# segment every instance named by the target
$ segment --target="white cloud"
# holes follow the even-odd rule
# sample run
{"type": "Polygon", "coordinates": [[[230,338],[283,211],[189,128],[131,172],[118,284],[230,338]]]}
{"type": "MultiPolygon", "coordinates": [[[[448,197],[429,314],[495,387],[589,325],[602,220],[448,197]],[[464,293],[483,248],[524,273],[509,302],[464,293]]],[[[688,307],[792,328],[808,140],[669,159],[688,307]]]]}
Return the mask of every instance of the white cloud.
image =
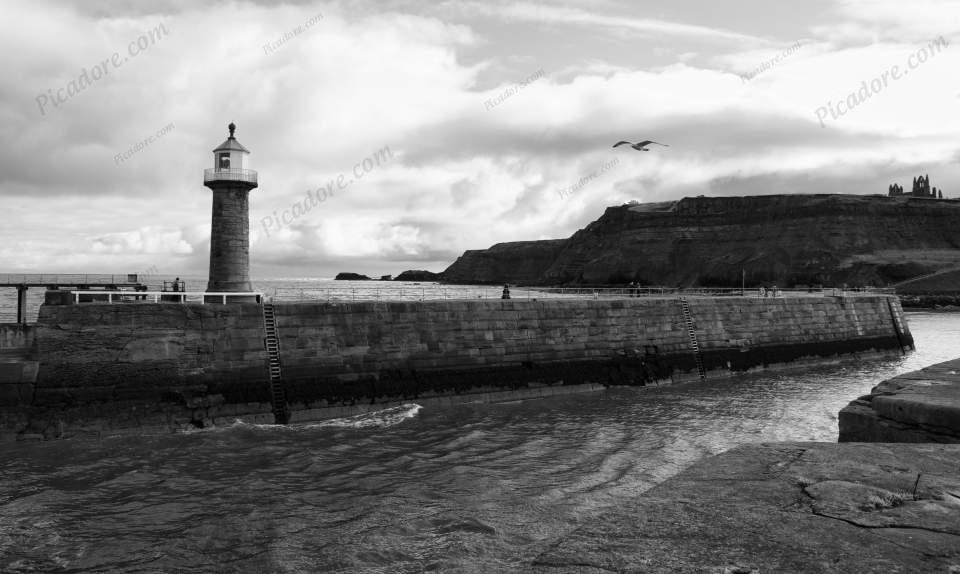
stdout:
{"type": "MultiPolygon", "coordinates": [[[[8,143],[0,153],[0,200],[11,219],[0,232],[0,244],[23,246],[0,251],[2,266],[102,272],[155,265],[162,270],[206,272],[211,198],[200,177],[231,120],[238,124],[237,138],[252,151],[251,166],[260,171],[260,187],[250,193],[253,266],[284,268],[297,275],[331,275],[352,263],[387,266],[400,261],[421,261],[438,271],[463,251],[509,240],[568,236],[613,204],[631,199],[664,199],[767,178],[788,187],[805,174],[828,177],[828,191],[850,190],[848,180],[867,181],[951,161],[957,157],[960,52],[948,34],[957,14],[957,2],[922,4],[840,2],[831,22],[815,19],[804,37],[771,39],[691,22],[642,17],[642,10],[604,2],[602,15],[574,5],[500,4],[495,9],[473,2],[443,5],[463,18],[453,24],[414,2],[379,11],[349,10],[343,5],[321,6],[323,19],[267,54],[262,47],[318,13],[316,6],[169,2],[144,15],[104,1],[72,10],[49,2],[17,2],[18,19],[0,21],[0,48],[8,55],[9,71],[0,81],[0,136],[8,143]],[[170,34],[83,92],[41,116],[34,98],[111,55],[162,21],[170,34]],[[816,108],[847,96],[942,33],[952,46],[850,112],[819,127],[816,108]],[[528,54],[499,46],[480,21],[510,24],[522,32],[545,26],[562,26],[565,40],[583,48],[577,58],[549,67],[532,43],[528,54]],[[354,179],[354,167],[387,144],[395,156],[283,229],[264,233],[261,222],[341,175],[354,179]],[[753,70],[801,39],[809,43],[747,83],[734,74],[753,70]],[[669,65],[637,65],[612,54],[659,51],[676,59],[669,65]],[[662,140],[672,147],[643,153],[609,147],[618,139],[662,140]],[[171,122],[176,128],[118,165],[114,157],[171,122]],[[484,104],[542,67],[546,74],[490,110],[484,104]],[[564,200],[557,195],[616,156],[621,162],[564,200]],[[683,50],[664,43],[664,39],[683,39],[683,50]],[[596,30],[615,31],[596,44],[596,30]]],[[[960,190],[960,181],[943,181],[932,173],[937,186],[960,190]]],[[[856,192],[884,192],[861,183],[856,192]]]]}
{"type": "Polygon", "coordinates": [[[487,16],[492,16],[512,21],[550,23],[555,23],[579,26],[596,26],[612,30],[617,30],[641,34],[692,37],[702,40],[706,39],[755,43],[766,43],[763,39],[750,35],[722,29],[650,18],[637,18],[621,15],[592,13],[584,9],[527,2],[511,2],[500,4],[494,4],[474,2],[457,3],[458,9],[487,16]]]}

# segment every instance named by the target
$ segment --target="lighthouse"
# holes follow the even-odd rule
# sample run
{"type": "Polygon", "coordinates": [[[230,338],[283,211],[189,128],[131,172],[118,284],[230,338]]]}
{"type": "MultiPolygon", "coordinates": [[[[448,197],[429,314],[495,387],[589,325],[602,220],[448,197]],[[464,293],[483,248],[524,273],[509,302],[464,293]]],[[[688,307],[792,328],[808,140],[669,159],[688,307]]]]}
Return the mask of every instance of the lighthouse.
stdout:
{"type": "MultiPolygon", "coordinates": [[[[211,189],[213,196],[212,207],[209,272],[207,292],[226,293],[251,293],[252,287],[249,277],[249,192],[258,186],[257,172],[248,168],[249,151],[237,141],[234,135],[237,126],[231,122],[228,127],[230,137],[213,150],[214,167],[204,171],[204,185],[211,189]]],[[[230,298],[235,302],[241,298],[230,298]]]]}

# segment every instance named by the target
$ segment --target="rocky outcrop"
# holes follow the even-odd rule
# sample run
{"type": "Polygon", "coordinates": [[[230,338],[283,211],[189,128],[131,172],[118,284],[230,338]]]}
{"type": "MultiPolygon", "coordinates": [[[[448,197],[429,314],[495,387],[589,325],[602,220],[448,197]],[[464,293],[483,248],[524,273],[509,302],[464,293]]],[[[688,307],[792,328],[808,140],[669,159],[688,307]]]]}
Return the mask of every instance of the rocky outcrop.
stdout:
{"type": "Polygon", "coordinates": [[[635,499],[620,500],[600,518],[588,520],[554,542],[523,571],[543,574],[636,572],[641,573],[805,573],[960,572],[960,514],[957,510],[959,486],[960,445],[921,445],[784,443],[743,446],[700,462],[635,499]]]}
{"type": "Polygon", "coordinates": [[[960,358],[938,364],[884,381],[872,389],[871,394],[858,398],[842,410],[839,416],[840,442],[921,442],[960,443],[960,358]]]}
{"type": "Polygon", "coordinates": [[[435,273],[424,270],[406,270],[399,274],[394,280],[397,281],[440,281],[443,277],[442,273],[435,273]]]}
{"type": "Polygon", "coordinates": [[[449,280],[461,282],[496,282],[549,284],[620,284],[636,281],[642,284],[677,286],[731,286],[769,284],[788,286],[819,284],[884,285],[960,264],[960,200],[932,201],[920,198],[827,194],[821,195],[776,195],[747,197],[687,198],[674,202],[609,207],[603,216],[566,240],[502,243],[485,250],[467,251],[445,273],[449,280]]]}
{"type": "Polygon", "coordinates": [[[335,275],[335,280],[371,280],[371,278],[365,275],[356,273],[348,272],[342,272],[335,275]]]}
{"type": "Polygon", "coordinates": [[[543,240],[500,243],[485,250],[468,250],[443,272],[444,281],[455,283],[497,283],[528,284],[541,282],[545,273],[555,261],[568,240],[543,240]]]}

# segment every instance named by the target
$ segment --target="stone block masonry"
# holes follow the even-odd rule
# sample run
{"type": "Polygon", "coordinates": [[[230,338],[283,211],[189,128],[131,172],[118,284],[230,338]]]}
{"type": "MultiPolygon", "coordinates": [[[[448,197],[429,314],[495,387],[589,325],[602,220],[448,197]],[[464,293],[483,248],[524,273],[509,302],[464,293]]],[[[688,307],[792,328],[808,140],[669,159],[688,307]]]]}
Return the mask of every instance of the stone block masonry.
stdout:
{"type": "Polygon", "coordinates": [[[29,404],[33,395],[33,386],[36,379],[39,364],[37,354],[36,328],[30,325],[16,324],[0,325],[0,404],[19,405],[29,404]]]}
{"type": "MultiPolygon", "coordinates": [[[[289,398],[305,409],[340,402],[416,398],[494,388],[513,389],[532,385],[635,384],[696,378],[696,366],[678,299],[585,300],[418,302],[330,304],[317,303],[277,304],[276,309],[281,352],[289,398]]],[[[731,298],[692,298],[688,299],[707,376],[791,361],[808,356],[827,356],[869,350],[900,349],[893,314],[903,315],[898,303],[888,308],[888,297],[817,297],[781,299],[731,298]]],[[[899,339],[912,346],[912,338],[906,329],[899,339]]]]}
{"type": "MultiPolygon", "coordinates": [[[[508,300],[334,303],[314,302],[274,304],[284,384],[294,423],[405,400],[465,400],[503,391],[534,395],[611,385],[637,385],[699,378],[679,301],[675,298],[638,298],[618,300],[508,300]]],[[[36,330],[37,379],[29,405],[0,397],[0,434],[54,436],[135,428],[168,431],[189,426],[230,423],[235,419],[273,423],[261,307],[255,304],[212,305],[147,303],[91,304],[42,306],[36,330]]],[[[884,350],[897,351],[913,343],[898,301],[886,296],[763,299],[743,297],[690,297],[688,301],[707,378],[805,358],[884,350]],[[894,332],[899,316],[902,332],[894,332]]]]}

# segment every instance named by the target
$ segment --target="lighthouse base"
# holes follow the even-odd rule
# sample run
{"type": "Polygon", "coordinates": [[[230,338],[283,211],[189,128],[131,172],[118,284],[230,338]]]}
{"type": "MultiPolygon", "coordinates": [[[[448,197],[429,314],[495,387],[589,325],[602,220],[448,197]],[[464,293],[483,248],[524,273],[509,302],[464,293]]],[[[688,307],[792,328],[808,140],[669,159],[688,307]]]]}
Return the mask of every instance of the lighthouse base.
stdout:
{"type": "Polygon", "coordinates": [[[210,280],[208,284],[204,298],[204,303],[260,303],[260,295],[255,293],[252,285],[249,280],[239,281],[216,281],[210,280]]]}
{"type": "Polygon", "coordinates": [[[253,293],[242,293],[234,294],[224,293],[209,294],[205,294],[203,298],[205,304],[216,304],[220,303],[224,304],[229,303],[261,303],[262,294],[253,293]]]}
{"type": "Polygon", "coordinates": [[[207,292],[224,293],[224,292],[249,293],[254,290],[252,284],[249,280],[232,281],[214,280],[208,280],[208,284],[206,290],[207,292]]]}

